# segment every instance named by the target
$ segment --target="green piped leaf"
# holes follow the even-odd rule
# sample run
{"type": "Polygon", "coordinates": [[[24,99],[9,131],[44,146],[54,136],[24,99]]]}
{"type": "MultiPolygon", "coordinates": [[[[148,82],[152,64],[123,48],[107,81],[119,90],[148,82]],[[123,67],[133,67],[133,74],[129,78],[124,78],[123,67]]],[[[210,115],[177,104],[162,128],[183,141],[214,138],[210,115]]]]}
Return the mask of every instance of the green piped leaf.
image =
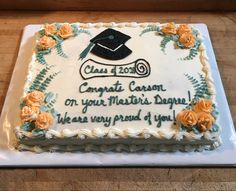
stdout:
{"type": "Polygon", "coordinates": [[[74,35],[77,36],[82,33],[86,34],[90,36],[91,36],[91,35],[90,31],[83,29],[80,28],[80,30],[76,24],[72,24],[71,26],[73,29],[74,35]]]}
{"type": "Polygon", "coordinates": [[[55,73],[51,75],[48,76],[40,85],[38,89],[40,91],[45,92],[47,88],[51,82],[59,73],[58,71],[57,73],[55,73]]]}
{"type": "Polygon", "coordinates": [[[43,65],[47,64],[45,59],[44,56],[46,54],[36,53],[36,61],[43,65]]]}
{"type": "Polygon", "coordinates": [[[68,57],[64,52],[62,48],[61,42],[60,44],[59,42],[55,47],[56,50],[59,56],[60,55],[62,57],[67,58],[68,57]]]}
{"type": "Polygon", "coordinates": [[[39,48],[40,47],[36,47],[37,50],[36,55],[36,62],[37,60],[40,64],[44,65],[47,64],[45,59],[44,56],[50,53],[51,53],[51,49],[44,50],[39,48]]]}
{"type": "Polygon", "coordinates": [[[215,118],[213,119],[217,119],[217,118],[219,114],[219,113],[215,108],[211,113],[211,115],[215,118]]]}
{"type": "Polygon", "coordinates": [[[149,26],[142,31],[140,35],[141,36],[146,33],[151,32],[160,32],[160,27],[159,26],[151,25],[149,26]]]}
{"type": "Polygon", "coordinates": [[[191,28],[192,30],[192,34],[196,36],[200,34],[199,33],[198,30],[197,30],[193,28],[191,28]]]}
{"type": "Polygon", "coordinates": [[[22,130],[30,132],[31,131],[34,129],[35,129],[35,124],[32,122],[27,122],[23,124],[19,127],[22,129],[22,130]]]}
{"type": "Polygon", "coordinates": [[[40,108],[40,112],[47,112],[48,111],[48,107],[44,106],[46,105],[41,105],[40,108]]]}
{"type": "Polygon", "coordinates": [[[208,131],[213,132],[218,132],[220,128],[217,124],[213,124],[211,129],[208,131]]]}
{"type": "Polygon", "coordinates": [[[211,95],[209,91],[209,90],[206,80],[201,73],[200,75],[199,73],[199,80],[188,74],[185,74],[185,75],[189,81],[190,81],[193,86],[195,90],[195,94],[193,99],[196,100],[198,100],[200,98],[210,99],[211,95]]]}
{"type": "Polygon", "coordinates": [[[48,35],[51,37],[58,43],[56,44],[61,43],[62,43],[64,39],[59,36],[60,35],[48,35]]]}
{"type": "MultiPolygon", "coordinates": [[[[195,58],[198,54],[199,46],[200,46],[202,42],[201,39],[197,38],[195,42],[194,47],[191,48],[189,52],[189,55],[181,59],[182,60],[191,60],[195,58]]],[[[176,42],[177,45],[182,48],[186,48],[179,42],[176,42]]]]}
{"type": "Polygon", "coordinates": [[[172,35],[167,35],[165,36],[164,36],[161,42],[160,47],[161,45],[161,49],[164,53],[165,51],[166,46],[170,41],[174,40],[173,39],[172,35]]]}
{"type": "Polygon", "coordinates": [[[52,66],[48,66],[45,68],[43,68],[35,78],[30,87],[29,86],[29,90],[30,92],[35,90],[39,90],[41,84],[44,80],[45,79],[47,74],[52,66]]]}
{"type": "Polygon", "coordinates": [[[200,134],[200,132],[197,126],[193,126],[192,129],[192,131],[196,134],[200,134]]]}
{"type": "Polygon", "coordinates": [[[59,23],[55,23],[55,25],[57,28],[57,30],[59,30],[61,26],[61,24],[59,23]]]}
{"type": "Polygon", "coordinates": [[[56,102],[56,98],[52,99],[48,104],[47,102],[47,106],[46,104],[47,108],[48,108],[50,109],[48,110],[53,109],[54,105],[56,102]]]}
{"type": "Polygon", "coordinates": [[[182,59],[185,60],[191,60],[197,56],[198,54],[198,50],[194,49],[196,48],[191,48],[189,52],[189,55],[182,59]]]}
{"type": "Polygon", "coordinates": [[[45,95],[45,99],[44,102],[47,103],[51,101],[54,96],[54,93],[50,92],[49,92],[45,95]]]}
{"type": "Polygon", "coordinates": [[[54,110],[56,109],[52,108],[49,112],[51,113],[54,118],[56,118],[58,113],[57,111],[54,110]]]}
{"type": "Polygon", "coordinates": [[[32,131],[32,135],[35,137],[43,137],[45,134],[45,130],[40,129],[36,128],[32,131]]]}
{"type": "Polygon", "coordinates": [[[24,100],[21,100],[20,105],[20,109],[22,109],[25,105],[26,107],[26,104],[24,100]]]}

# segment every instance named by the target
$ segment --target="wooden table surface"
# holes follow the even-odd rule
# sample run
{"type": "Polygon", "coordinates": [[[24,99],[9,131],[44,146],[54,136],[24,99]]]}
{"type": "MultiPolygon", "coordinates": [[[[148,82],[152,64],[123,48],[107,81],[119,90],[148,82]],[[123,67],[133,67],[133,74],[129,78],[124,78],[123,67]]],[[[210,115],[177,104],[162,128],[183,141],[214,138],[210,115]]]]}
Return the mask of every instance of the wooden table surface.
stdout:
{"type": "MultiPolygon", "coordinates": [[[[168,22],[173,21],[177,23],[204,23],[208,25],[220,72],[232,115],[235,125],[236,121],[236,24],[236,12],[220,13],[196,13],[189,12],[185,13],[169,12],[69,12],[32,12],[0,11],[0,111],[1,111],[7,91],[16,59],[22,33],[24,26],[31,24],[58,22],[109,22],[113,21],[117,22],[130,21],[144,22],[148,21],[159,22],[168,22]]],[[[36,168],[32,169],[0,169],[0,190],[84,190],[191,190],[211,190],[215,189],[222,190],[236,190],[236,168],[63,168],[45,169],[36,168]]]]}

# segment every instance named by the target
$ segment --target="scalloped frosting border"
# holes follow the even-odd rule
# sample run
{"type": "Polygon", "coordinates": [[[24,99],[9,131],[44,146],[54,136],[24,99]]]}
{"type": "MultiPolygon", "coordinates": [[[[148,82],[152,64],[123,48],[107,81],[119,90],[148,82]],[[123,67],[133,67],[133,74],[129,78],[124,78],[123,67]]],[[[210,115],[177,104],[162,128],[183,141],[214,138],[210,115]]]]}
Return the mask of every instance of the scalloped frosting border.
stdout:
{"type": "Polygon", "coordinates": [[[116,27],[120,28],[127,27],[140,27],[144,28],[148,26],[149,25],[163,25],[158,22],[145,22],[141,23],[133,22],[120,22],[122,23],[110,22],[106,23],[102,22],[97,22],[99,23],[73,23],[78,25],[78,27],[85,28],[91,28],[96,27],[94,28],[107,27],[116,27]]]}

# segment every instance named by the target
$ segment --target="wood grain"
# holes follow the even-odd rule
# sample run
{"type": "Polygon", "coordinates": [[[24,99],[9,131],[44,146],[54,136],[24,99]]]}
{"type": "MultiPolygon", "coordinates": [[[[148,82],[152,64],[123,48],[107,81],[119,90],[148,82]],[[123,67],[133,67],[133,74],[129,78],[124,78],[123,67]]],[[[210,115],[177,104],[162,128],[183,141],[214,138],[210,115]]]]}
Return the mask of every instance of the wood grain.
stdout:
{"type": "Polygon", "coordinates": [[[190,169],[182,168],[184,169],[176,168],[169,169],[157,168],[81,168],[75,169],[32,169],[4,170],[0,171],[0,190],[44,190],[103,190],[161,190],[208,190],[235,190],[236,186],[236,170],[228,168],[218,169],[196,168],[190,169]]]}
{"type": "MultiPolygon", "coordinates": [[[[177,23],[204,23],[208,25],[220,72],[235,125],[236,122],[236,59],[235,53],[236,47],[236,13],[195,13],[191,12],[187,13],[169,12],[164,13],[152,12],[48,12],[32,12],[0,11],[0,104],[0,111],[1,111],[16,59],[23,28],[29,24],[57,22],[112,22],[134,21],[141,22],[149,21],[168,22],[173,21],[177,23]]],[[[222,190],[236,190],[236,170],[228,168],[69,168],[67,169],[4,169],[0,170],[0,190],[191,190],[211,190],[215,189],[222,190]]]]}
{"type": "Polygon", "coordinates": [[[36,1],[28,0],[0,0],[0,9],[5,10],[59,10],[63,11],[67,10],[78,11],[236,11],[236,1],[232,0],[223,0],[225,1],[219,0],[95,0],[40,0],[36,1]]]}

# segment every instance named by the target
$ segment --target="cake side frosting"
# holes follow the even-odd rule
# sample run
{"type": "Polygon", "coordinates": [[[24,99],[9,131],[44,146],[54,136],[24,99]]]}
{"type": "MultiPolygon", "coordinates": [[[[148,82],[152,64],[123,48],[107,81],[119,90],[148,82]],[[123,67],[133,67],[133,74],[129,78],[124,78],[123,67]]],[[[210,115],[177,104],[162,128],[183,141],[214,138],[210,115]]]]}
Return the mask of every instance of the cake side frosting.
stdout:
{"type": "Polygon", "coordinates": [[[77,137],[75,139],[99,139],[104,138],[115,139],[140,138],[147,139],[151,138],[181,141],[182,140],[210,140],[214,142],[219,142],[219,128],[215,122],[217,113],[214,96],[215,94],[214,83],[212,79],[207,56],[199,31],[187,25],[148,23],[105,23],[83,24],[79,23],[69,24],[57,24],[47,25],[37,34],[39,41],[31,65],[30,77],[25,87],[25,92],[21,114],[24,122],[22,126],[15,128],[18,139],[43,137],[49,139],[77,137]],[[124,44],[133,51],[124,61],[108,61],[88,53],[88,49],[85,48],[91,38],[109,28],[115,29],[132,37],[124,44]],[[115,68],[122,68],[123,73],[116,74],[103,72],[115,68]],[[80,60],[80,54],[86,52],[86,59],[80,60]],[[130,70],[124,75],[126,65],[130,66],[130,70]],[[96,71],[92,71],[91,66],[95,67],[100,64],[96,71]],[[60,85],[64,86],[66,90],[59,90],[60,85]],[[36,83],[42,79],[41,85],[36,83]],[[73,98],[67,98],[68,94],[73,98]],[[40,90],[46,91],[43,94],[40,90]],[[115,97],[117,93],[119,98],[115,97]],[[68,80],[65,78],[73,78],[68,80]],[[78,100],[74,98],[78,96],[78,100]]]}

